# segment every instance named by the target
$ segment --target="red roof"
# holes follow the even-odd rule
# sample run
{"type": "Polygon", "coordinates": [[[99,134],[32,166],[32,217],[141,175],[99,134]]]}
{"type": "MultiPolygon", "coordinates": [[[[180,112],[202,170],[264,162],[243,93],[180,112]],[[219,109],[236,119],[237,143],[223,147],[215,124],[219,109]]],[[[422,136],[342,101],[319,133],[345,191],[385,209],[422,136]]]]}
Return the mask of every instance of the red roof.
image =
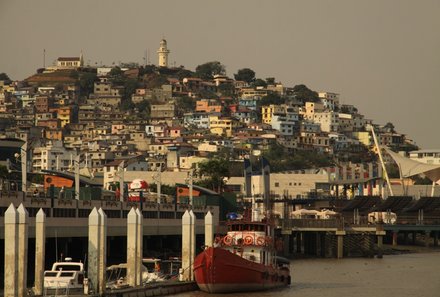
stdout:
{"type": "Polygon", "coordinates": [[[80,61],[80,57],[60,57],[59,56],[58,61],[80,61]]]}

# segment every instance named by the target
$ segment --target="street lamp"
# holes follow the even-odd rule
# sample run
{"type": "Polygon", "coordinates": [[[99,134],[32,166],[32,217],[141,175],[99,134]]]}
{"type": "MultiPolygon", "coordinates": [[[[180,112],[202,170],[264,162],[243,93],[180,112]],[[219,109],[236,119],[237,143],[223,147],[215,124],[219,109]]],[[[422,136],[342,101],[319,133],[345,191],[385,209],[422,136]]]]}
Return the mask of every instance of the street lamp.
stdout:
{"type": "Polygon", "coordinates": [[[161,202],[161,168],[160,165],[157,169],[157,173],[152,175],[153,180],[156,182],[157,188],[157,203],[160,204],[161,202]]]}
{"type": "Polygon", "coordinates": [[[22,191],[26,196],[27,186],[27,142],[24,142],[23,146],[20,149],[20,153],[15,153],[14,156],[18,161],[19,158],[21,162],[22,182],[22,191]]]}
{"type": "Polygon", "coordinates": [[[190,169],[190,170],[186,179],[185,178],[185,182],[188,184],[189,190],[189,203],[192,208],[193,204],[193,169],[190,169]]]}
{"type": "Polygon", "coordinates": [[[120,161],[122,162],[118,165],[118,169],[116,174],[115,175],[119,177],[119,189],[120,195],[119,200],[122,201],[124,200],[124,173],[125,161],[120,161]]]}

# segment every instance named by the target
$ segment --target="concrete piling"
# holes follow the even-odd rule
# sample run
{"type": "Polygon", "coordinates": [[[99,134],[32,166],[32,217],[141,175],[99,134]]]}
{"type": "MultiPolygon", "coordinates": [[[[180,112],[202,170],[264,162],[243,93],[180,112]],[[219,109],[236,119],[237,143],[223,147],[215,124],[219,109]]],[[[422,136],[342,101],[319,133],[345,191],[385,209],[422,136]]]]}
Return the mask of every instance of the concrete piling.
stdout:
{"type": "Polygon", "coordinates": [[[190,213],[187,209],[182,217],[182,275],[182,281],[188,281],[192,280],[192,267],[193,263],[192,252],[192,238],[191,231],[193,226],[192,219],[190,213]]]}
{"type": "Polygon", "coordinates": [[[430,243],[430,231],[425,231],[424,242],[425,240],[424,244],[425,242],[425,247],[429,247],[430,243]]]}
{"type": "Polygon", "coordinates": [[[127,281],[128,285],[132,286],[136,286],[137,282],[136,274],[138,270],[137,269],[138,262],[137,261],[137,249],[138,245],[137,241],[138,237],[138,217],[133,207],[128,214],[127,219],[127,281]]]}
{"type": "Polygon", "coordinates": [[[28,229],[29,217],[28,213],[23,204],[20,204],[17,210],[18,216],[18,267],[17,265],[18,273],[18,296],[23,297],[27,296],[27,273],[28,251],[28,229]]]}
{"type": "Polygon", "coordinates": [[[205,246],[208,247],[212,247],[213,245],[214,230],[213,221],[213,217],[210,211],[209,210],[205,216],[205,246]]]}
{"type": "Polygon", "coordinates": [[[88,273],[89,287],[94,293],[99,292],[99,271],[100,243],[100,225],[101,217],[95,206],[89,215],[88,224],[88,273]]]}
{"type": "Polygon", "coordinates": [[[338,259],[342,259],[343,257],[343,245],[344,237],[346,233],[345,231],[336,231],[337,241],[337,257],[338,259]]]}
{"type": "Polygon", "coordinates": [[[196,218],[194,213],[191,209],[189,213],[191,218],[190,237],[191,235],[190,241],[191,245],[190,246],[190,253],[191,251],[190,258],[190,280],[193,281],[194,281],[193,265],[194,263],[195,255],[196,239],[195,230],[195,226],[196,218]]]}
{"type": "Polygon", "coordinates": [[[5,256],[4,279],[4,296],[13,297],[18,297],[18,213],[15,208],[12,202],[4,214],[5,244],[5,256]]]}
{"type": "Polygon", "coordinates": [[[107,265],[106,261],[107,251],[107,217],[105,213],[102,208],[99,208],[98,213],[100,217],[99,236],[99,256],[98,287],[98,292],[101,296],[105,293],[106,285],[106,269],[107,265]]]}
{"type": "Polygon", "coordinates": [[[136,209],[137,221],[137,245],[136,254],[138,266],[137,264],[136,269],[136,284],[138,285],[142,285],[142,269],[141,271],[143,256],[143,217],[142,212],[138,209],[136,209]]]}
{"type": "Polygon", "coordinates": [[[35,295],[43,295],[44,278],[45,262],[45,251],[46,229],[46,215],[41,207],[36,216],[35,241],[35,272],[34,291],[35,295]]]}
{"type": "Polygon", "coordinates": [[[397,242],[398,236],[398,231],[393,231],[392,234],[392,246],[397,246],[398,244],[398,240],[397,242]]]}

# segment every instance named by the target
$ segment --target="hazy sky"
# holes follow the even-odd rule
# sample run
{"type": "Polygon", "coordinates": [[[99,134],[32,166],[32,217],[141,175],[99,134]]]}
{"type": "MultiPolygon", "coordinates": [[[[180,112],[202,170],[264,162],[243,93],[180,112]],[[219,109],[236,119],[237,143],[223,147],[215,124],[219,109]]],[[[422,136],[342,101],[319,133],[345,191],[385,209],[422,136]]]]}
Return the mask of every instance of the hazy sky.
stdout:
{"type": "Polygon", "coordinates": [[[423,148],[440,148],[439,124],[440,96],[440,0],[388,0],[268,1],[190,1],[100,1],[72,1],[52,0],[26,1],[0,0],[0,72],[5,72],[13,79],[25,79],[43,65],[43,49],[46,49],[46,66],[60,56],[78,56],[82,50],[86,62],[111,65],[115,61],[144,63],[145,51],[149,49],[151,62],[157,64],[156,51],[163,36],[167,39],[172,63],[194,70],[197,65],[210,61],[218,60],[226,66],[227,74],[232,77],[237,70],[246,67],[253,69],[259,78],[274,77],[289,87],[302,83],[316,91],[340,92],[342,103],[357,105],[360,112],[377,123],[393,122],[399,132],[406,134],[423,148]]]}

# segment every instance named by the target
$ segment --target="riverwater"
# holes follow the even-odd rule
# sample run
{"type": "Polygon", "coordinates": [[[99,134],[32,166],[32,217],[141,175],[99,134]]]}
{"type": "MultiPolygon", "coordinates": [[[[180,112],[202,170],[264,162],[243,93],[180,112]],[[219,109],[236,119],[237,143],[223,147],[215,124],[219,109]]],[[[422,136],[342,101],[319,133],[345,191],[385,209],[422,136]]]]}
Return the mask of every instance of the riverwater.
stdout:
{"type": "Polygon", "coordinates": [[[209,294],[199,291],[185,293],[176,295],[180,297],[237,296],[255,297],[259,296],[294,297],[440,297],[440,251],[430,253],[421,253],[394,255],[385,255],[383,259],[369,258],[323,259],[305,259],[293,260],[291,267],[293,282],[290,287],[277,290],[250,293],[222,294],[209,294]]]}

